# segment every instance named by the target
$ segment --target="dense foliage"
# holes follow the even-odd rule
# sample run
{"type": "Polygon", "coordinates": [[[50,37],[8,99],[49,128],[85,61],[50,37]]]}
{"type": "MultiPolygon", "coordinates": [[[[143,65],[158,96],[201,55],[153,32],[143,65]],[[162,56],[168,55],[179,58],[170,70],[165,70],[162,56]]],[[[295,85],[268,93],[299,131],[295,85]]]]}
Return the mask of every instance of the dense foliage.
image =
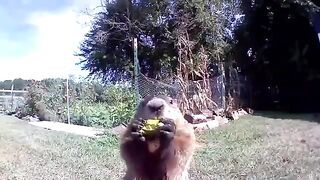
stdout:
{"type": "Polygon", "coordinates": [[[178,65],[179,47],[179,39],[181,36],[181,29],[186,27],[188,36],[193,44],[193,48],[189,50],[194,54],[193,60],[189,64],[195,65],[200,63],[199,60],[203,47],[211,62],[223,61],[228,50],[229,41],[232,34],[231,27],[235,21],[234,16],[237,12],[238,3],[235,1],[211,1],[207,0],[203,1],[195,0],[190,1],[174,0],[144,0],[140,1],[122,0],[116,0],[114,1],[104,1],[105,9],[96,15],[91,28],[80,47],[80,51],[77,55],[82,59],[80,64],[93,75],[99,76],[109,80],[119,80],[125,75],[125,77],[131,77],[133,69],[133,54],[132,37],[138,38],[138,54],[141,72],[149,77],[155,78],[164,77],[164,74],[170,76],[176,73],[178,65]]]}
{"type": "Polygon", "coordinates": [[[273,109],[277,108],[284,110],[298,111],[302,110],[306,111],[319,110],[318,102],[320,101],[320,89],[319,85],[320,81],[320,44],[314,27],[313,20],[314,15],[319,9],[319,1],[303,0],[294,0],[272,1],[266,0],[254,1],[242,0],[241,9],[245,16],[243,23],[240,25],[236,32],[236,37],[237,43],[234,50],[238,64],[242,69],[242,73],[252,79],[254,96],[254,107],[260,109],[273,109]]]}
{"type": "Polygon", "coordinates": [[[227,65],[234,61],[241,67],[241,73],[250,79],[252,88],[250,93],[252,101],[245,104],[260,109],[273,109],[277,107],[283,110],[317,110],[317,103],[320,99],[320,87],[316,85],[320,83],[320,63],[318,59],[320,55],[320,46],[314,24],[314,17],[319,8],[319,1],[313,0],[290,0],[272,1],[264,0],[254,1],[248,0],[206,1],[193,0],[189,1],[175,0],[160,1],[156,0],[149,1],[114,0],[116,1],[104,1],[105,9],[96,15],[90,32],[88,32],[81,46],[78,55],[82,59],[80,64],[92,74],[113,80],[121,79],[123,74],[131,76],[133,69],[133,56],[132,37],[138,38],[139,46],[139,58],[142,73],[152,78],[176,75],[179,70],[184,72],[184,76],[190,79],[190,73],[199,72],[214,62],[228,61],[227,65]],[[240,14],[244,16],[242,24],[237,25],[240,14]]]}
{"type": "Polygon", "coordinates": [[[107,87],[103,93],[103,99],[98,102],[90,102],[82,100],[75,102],[72,107],[73,119],[76,124],[91,126],[113,127],[121,124],[122,123],[127,123],[133,116],[134,111],[136,103],[135,94],[129,89],[125,87],[117,86],[112,85],[112,86],[107,87]]]}

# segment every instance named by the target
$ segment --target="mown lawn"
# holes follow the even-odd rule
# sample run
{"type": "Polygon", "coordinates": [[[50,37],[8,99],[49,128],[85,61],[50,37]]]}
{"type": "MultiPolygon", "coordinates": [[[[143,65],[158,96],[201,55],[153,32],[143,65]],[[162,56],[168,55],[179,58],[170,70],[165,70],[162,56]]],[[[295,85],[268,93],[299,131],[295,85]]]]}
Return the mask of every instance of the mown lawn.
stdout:
{"type": "MultiPolygon", "coordinates": [[[[306,121],[317,118],[310,115],[290,115],[284,114],[264,113],[260,116],[246,116],[223,127],[198,135],[199,139],[205,146],[197,151],[191,170],[191,179],[282,179],[320,179],[320,125],[316,122],[306,121]]],[[[13,117],[0,116],[0,179],[46,179],[73,179],[77,180],[84,179],[121,179],[124,172],[124,165],[119,157],[117,137],[112,137],[96,140],[54,131],[50,131],[30,125],[13,117]]]]}

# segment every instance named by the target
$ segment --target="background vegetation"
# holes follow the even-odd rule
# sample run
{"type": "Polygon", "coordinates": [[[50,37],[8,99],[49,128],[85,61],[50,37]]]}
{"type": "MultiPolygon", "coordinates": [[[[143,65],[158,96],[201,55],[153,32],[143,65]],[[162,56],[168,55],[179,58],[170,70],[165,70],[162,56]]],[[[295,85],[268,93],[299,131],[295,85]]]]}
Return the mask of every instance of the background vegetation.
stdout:
{"type": "Polygon", "coordinates": [[[320,32],[319,19],[319,0],[287,0],[275,1],[261,0],[257,1],[245,0],[208,1],[191,0],[187,1],[177,0],[143,0],[139,1],[123,0],[103,1],[103,10],[97,14],[93,14],[92,27],[84,39],[77,54],[82,59],[79,63],[94,76],[116,81],[120,78],[131,78],[133,69],[133,56],[132,37],[138,38],[139,46],[139,57],[141,72],[149,77],[161,79],[167,73],[169,77],[180,74],[190,80],[197,80],[209,75],[213,75],[215,63],[223,62],[226,68],[220,72],[228,71],[228,66],[236,67],[239,73],[251,82],[245,86],[250,90],[249,96],[252,101],[245,100],[246,105],[258,109],[282,110],[299,112],[304,111],[319,111],[320,91],[320,44],[316,31],[320,32]],[[201,70],[209,70],[202,75],[201,70]]]}
{"type": "MultiPolygon", "coordinates": [[[[132,116],[135,108],[136,100],[134,91],[130,86],[126,86],[125,83],[111,84],[102,85],[96,81],[90,81],[82,79],[77,79],[71,78],[69,81],[69,88],[70,110],[71,123],[80,125],[91,126],[98,126],[108,128],[116,126],[127,122],[132,116]]],[[[25,84],[22,88],[28,91],[25,95],[25,103],[20,108],[20,113],[26,115],[37,116],[42,120],[67,122],[67,104],[66,79],[46,79],[39,81],[32,80],[34,81],[20,80],[25,84]]]]}

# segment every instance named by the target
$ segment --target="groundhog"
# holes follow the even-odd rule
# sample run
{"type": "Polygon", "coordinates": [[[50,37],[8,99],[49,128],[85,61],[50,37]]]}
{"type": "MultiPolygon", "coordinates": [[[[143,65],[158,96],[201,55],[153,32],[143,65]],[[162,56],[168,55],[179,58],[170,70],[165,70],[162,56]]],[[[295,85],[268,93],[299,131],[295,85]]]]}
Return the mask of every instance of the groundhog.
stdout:
{"type": "Polygon", "coordinates": [[[188,171],[195,150],[196,142],[195,134],[192,125],[185,120],[175,101],[171,97],[160,95],[158,96],[150,96],[141,101],[137,109],[133,119],[129,124],[121,139],[120,151],[127,168],[124,180],[132,180],[136,179],[143,180],[189,180],[189,175],[188,171]],[[140,131],[145,120],[154,118],[158,117],[163,124],[156,135],[150,136],[143,135],[140,131]]]}

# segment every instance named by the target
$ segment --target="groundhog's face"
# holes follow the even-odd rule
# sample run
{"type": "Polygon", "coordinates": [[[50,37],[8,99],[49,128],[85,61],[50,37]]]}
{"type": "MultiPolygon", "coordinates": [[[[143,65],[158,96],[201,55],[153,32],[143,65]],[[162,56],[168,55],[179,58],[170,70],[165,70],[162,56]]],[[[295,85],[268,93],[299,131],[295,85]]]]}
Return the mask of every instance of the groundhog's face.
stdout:
{"type": "Polygon", "coordinates": [[[174,120],[176,119],[180,119],[181,116],[182,118],[182,113],[181,113],[175,100],[170,97],[162,95],[158,95],[160,96],[154,96],[146,97],[140,104],[136,113],[135,119],[136,118],[148,119],[161,118],[166,118],[174,120]]]}

